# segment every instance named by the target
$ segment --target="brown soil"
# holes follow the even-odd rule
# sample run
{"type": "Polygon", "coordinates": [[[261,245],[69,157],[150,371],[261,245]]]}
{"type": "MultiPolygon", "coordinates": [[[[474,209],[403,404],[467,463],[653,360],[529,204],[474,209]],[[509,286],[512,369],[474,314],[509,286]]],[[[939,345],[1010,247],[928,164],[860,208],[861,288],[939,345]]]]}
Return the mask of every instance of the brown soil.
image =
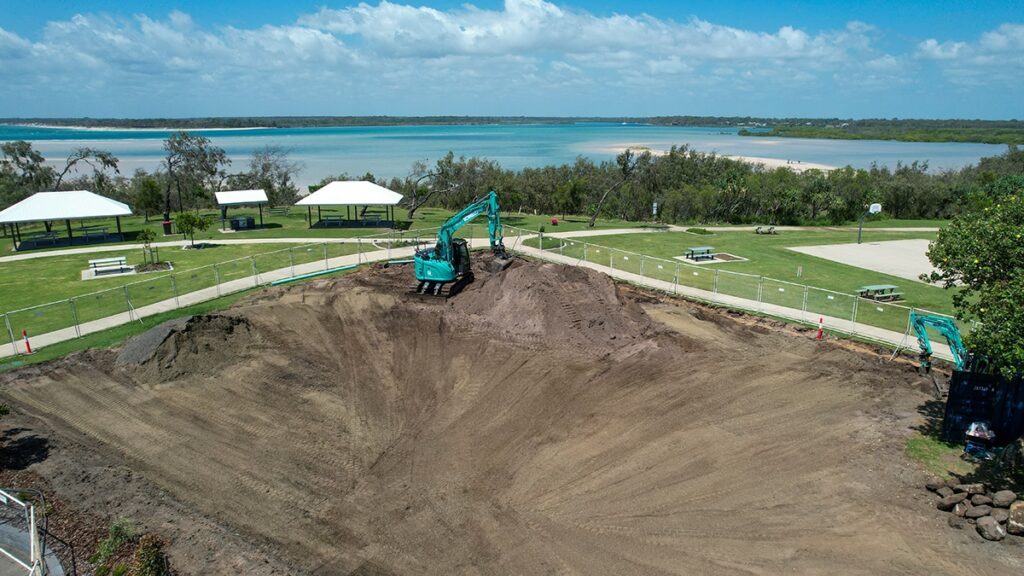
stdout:
{"type": "Polygon", "coordinates": [[[586,269],[520,262],[496,276],[479,269],[476,281],[447,303],[423,302],[403,294],[412,284],[410,267],[376,268],[339,278],[264,291],[224,312],[164,327],[121,351],[92,351],[3,376],[0,385],[17,413],[9,421],[50,439],[47,457],[30,466],[66,500],[106,517],[125,516],[168,539],[171,558],[182,574],[823,574],[1002,574],[1021,569],[1020,545],[984,545],[973,531],[952,531],[920,486],[924,476],[902,453],[903,441],[931,396],[908,363],[894,363],[866,348],[814,342],[811,333],[618,288],[606,277],[586,269]]]}

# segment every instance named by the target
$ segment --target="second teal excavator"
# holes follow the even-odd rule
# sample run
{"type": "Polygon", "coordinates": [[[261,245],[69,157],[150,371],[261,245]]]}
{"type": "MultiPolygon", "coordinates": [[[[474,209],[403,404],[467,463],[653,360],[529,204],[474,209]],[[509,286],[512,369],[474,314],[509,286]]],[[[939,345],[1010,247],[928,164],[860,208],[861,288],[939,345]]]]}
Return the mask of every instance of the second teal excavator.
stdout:
{"type": "Polygon", "coordinates": [[[434,247],[416,251],[414,259],[416,277],[418,284],[415,290],[417,294],[442,297],[453,296],[473,279],[468,246],[465,239],[453,237],[455,232],[483,213],[487,213],[490,248],[495,257],[491,265],[493,271],[499,271],[509,266],[512,261],[507,255],[504,247],[500,217],[500,208],[497,195],[493,190],[486,195],[475,201],[446,221],[439,230],[436,243],[434,247]]]}

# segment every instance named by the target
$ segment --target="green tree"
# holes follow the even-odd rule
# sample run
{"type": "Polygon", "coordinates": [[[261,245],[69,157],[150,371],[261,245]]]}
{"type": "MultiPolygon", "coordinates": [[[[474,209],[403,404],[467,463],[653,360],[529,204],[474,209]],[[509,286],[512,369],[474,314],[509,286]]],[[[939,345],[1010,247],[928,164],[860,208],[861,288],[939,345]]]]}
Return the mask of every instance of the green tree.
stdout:
{"type": "Polygon", "coordinates": [[[195,213],[191,212],[181,212],[176,217],[175,221],[180,232],[190,237],[191,245],[194,246],[194,233],[205,231],[209,225],[209,221],[195,213]]]}
{"type": "Polygon", "coordinates": [[[182,195],[183,187],[191,194],[201,193],[217,186],[224,177],[223,170],[230,162],[224,150],[211,144],[209,139],[183,131],[173,134],[164,141],[164,148],[166,155],[162,163],[167,173],[164,201],[164,219],[169,221],[172,208],[172,191],[177,189],[179,200],[179,212],[184,210],[182,195]]]}
{"type": "Polygon", "coordinates": [[[144,228],[136,235],[136,240],[143,244],[143,249],[144,263],[149,263],[149,255],[151,251],[151,244],[157,237],[155,232],[150,228],[144,228]]]}
{"type": "MultiPolygon", "coordinates": [[[[1024,184],[1018,181],[1015,191],[999,198],[990,206],[955,217],[939,234],[928,250],[928,257],[938,271],[931,274],[929,280],[942,283],[946,288],[963,287],[953,297],[958,317],[975,321],[971,332],[966,338],[966,343],[971,352],[985,356],[993,366],[1009,377],[1024,370],[1024,265],[1024,184]]],[[[1006,182],[992,186],[1004,194],[1006,182]]]]}
{"type": "Polygon", "coordinates": [[[94,175],[98,175],[108,169],[112,170],[119,175],[118,160],[111,152],[87,147],[81,147],[73,150],[68,156],[63,169],[57,176],[53,186],[54,190],[59,190],[66,175],[77,167],[81,163],[86,164],[92,168],[94,175]]]}
{"type": "Polygon", "coordinates": [[[302,168],[302,164],[289,160],[289,151],[279,146],[266,146],[254,151],[249,161],[249,169],[245,172],[232,176],[229,183],[233,188],[262,189],[267,193],[269,203],[273,206],[292,205],[298,197],[298,189],[293,178],[298,175],[302,168]]]}
{"type": "Polygon", "coordinates": [[[158,213],[162,207],[163,201],[163,196],[160,191],[160,184],[155,176],[142,172],[136,174],[131,183],[131,198],[132,204],[136,212],[142,212],[145,220],[147,223],[151,214],[158,213]]]}

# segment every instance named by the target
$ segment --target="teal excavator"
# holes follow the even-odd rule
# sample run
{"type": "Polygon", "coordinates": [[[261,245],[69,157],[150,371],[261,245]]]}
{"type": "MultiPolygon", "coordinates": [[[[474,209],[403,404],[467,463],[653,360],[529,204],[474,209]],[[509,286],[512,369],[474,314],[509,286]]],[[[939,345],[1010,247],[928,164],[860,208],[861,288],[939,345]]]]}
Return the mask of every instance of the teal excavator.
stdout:
{"type": "Polygon", "coordinates": [[[499,271],[509,266],[512,261],[507,255],[504,247],[500,217],[500,209],[497,194],[493,190],[485,196],[475,201],[453,216],[442,225],[438,233],[435,246],[416,251],[414,259],[416,277],[418,284],[415,290],[417,294],[442,297],[446,298],[454,295],[473,279],[468,246],[465,239],[453,237],[455,232],[482,214],[487,213],[490,248],[495,257],[491,265],[492,271],[499,271]]]}

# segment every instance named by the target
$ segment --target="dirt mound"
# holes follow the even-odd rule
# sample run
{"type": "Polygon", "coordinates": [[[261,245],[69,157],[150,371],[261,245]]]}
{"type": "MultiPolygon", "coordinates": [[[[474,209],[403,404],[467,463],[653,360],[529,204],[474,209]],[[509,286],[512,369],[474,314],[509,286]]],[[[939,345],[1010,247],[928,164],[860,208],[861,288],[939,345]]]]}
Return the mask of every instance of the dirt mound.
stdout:
{"type": "Polygon", "coordinates": [[[567,347],[596,355],[604,355],[634,343],[654,332],[652,324],[638,304],[622,299],[614,282],[606,275],[584,268],[572,268],[546,263],[516,266],[495,275],[484,277],[476,286],[453,300],[452,308],[463,316],[467,325],[504,334],[545,340],[545,346],[567,347]]]}
{"type": "MultiPolygon", "coordinates": [[[[904,460],[902,438],[918,404],[930,397],[915,390],[913,369],[861,360],[861,356],[799,334],[747,329],[722,313],[693,306],[649,309],[660,324],[605,277],[583,269],[521,262],[490,276],[479,261],[477,280],[450,301],[423,302],[405,295],[413,284],[411,267],[374,268],[345,276],[265,291],[225,312],[161,328],[114,354],[81,354],[46,368],[0,377],[10,402],[55,437],[76,440],[52,443],[48,459],[66,458],[59,470],[74,470],[87,460],[74,451],[84,443],[157,486],[161,496],[126,507],[142,511],[154,501],[173,501],[224,528],[217,533],[166,511],[153,529],[169,536],[173,563],[184,573],[267,575],[273,570],[252,557],[223,553],[225,540],[286,563],[294,574],[497,574],[982,573],[1009,572],[999,551],[980,555],[945,530],[926,531],[933,505],[916,508],[917,478],[904,460]]],[[[69,471],[54,481],[80,502],[122,511],[134,496],[94,467],[92,478],[69,471]]]]}
{"type": "Polygon", "coordinates": [[[188,376],[217,374],[226,367],[242,362],[259,347],[258,340],[249,321],[242,317],[223,315],[200,315],[168,321],[130,339],[118,353],[114,364],[125,369],[134,370],[138,379],[154,378],[161,382],[188,376]]]}

